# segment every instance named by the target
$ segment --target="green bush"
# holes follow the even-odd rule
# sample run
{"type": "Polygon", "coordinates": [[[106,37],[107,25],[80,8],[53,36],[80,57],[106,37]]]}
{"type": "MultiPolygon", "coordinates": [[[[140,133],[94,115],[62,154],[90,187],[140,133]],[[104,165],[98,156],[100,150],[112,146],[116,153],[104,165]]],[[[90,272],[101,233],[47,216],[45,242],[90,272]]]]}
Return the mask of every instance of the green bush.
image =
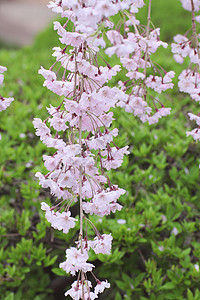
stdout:
{"type": "MultiPolygon", "coordinates": [[[[126,189],[127,193],[120,199],[125,209],[107,218],[91,217],[101,233],[112,233],[114,239],[112,252],[110,256],[91,254],[90,260],[97,266],[97,274],[99,278],[107,278],[112,286],[99,299],[142,299],[160,300],[173,299],[199,300],[200,296],[199,284],[200,276],[198,269],[200,262],[199,228],[200,208],[199,199],[200,193],[198,180],[199,176],[199,144],[186,137],[185,131],[192,125],[187,119],[187,112],[196,110],[198,106],[175,88],[169,95],[161,97],[166,107],[172,107],[171,115],[163,119],[156,125],[143,124],[137,119],[120,109],[115,110],[115,126],[120,129],[120,136],[115,140],[118,146],[130,145],[130,153],[119,170],[109,174],[113,182],[126,189]]],[[[0,61],[8,68],[3,89],[4,95],[12,95],[16,98],[7,111],[1,113],[0,124],[2,139],[0,143],[0,232],[0,282],[2,299],[11,300],[22,300],[63,299],[62,293],[71,285],[71,279],[57,266],[64,258],[66,248],[76,240],[77,228],[72,229],[68,235],[52,230],[40,209],[41,200],[51,203],[52,199],[48,190],[41,189],[34,175],[37,171],[45,171],[41,156],[48,151],[36,136],[32,123],[34,117],[46,118],[46,106],[57,103],[56,97],[42,86],[43,80],[37,73],[41,65],[47,68],[54,62],[49,50],[59,44],[57,34],[50,28],[37,38],[33,46],[18,50],[0,49],[0,61]]],[[[183,11],[179,2],[160,0],[153,4],[152,15],[155,26],[161,27],[162,39],[170,42],[174,34],[183,33],[188,29],[190,22],[189,13],[183,11]],[[184,18],[177,17],[184,14],[184,18]]],[[[166,70],[174,68],[178,75],[183,66],[176,65],[169,50],[161,49],[155,58],[166,70]]],[[[141,18],[145,23],[146,8],[139,13],[141,18]]],[[[77,213],[76,205],[73,209],[73,214],[77,213]]]]}

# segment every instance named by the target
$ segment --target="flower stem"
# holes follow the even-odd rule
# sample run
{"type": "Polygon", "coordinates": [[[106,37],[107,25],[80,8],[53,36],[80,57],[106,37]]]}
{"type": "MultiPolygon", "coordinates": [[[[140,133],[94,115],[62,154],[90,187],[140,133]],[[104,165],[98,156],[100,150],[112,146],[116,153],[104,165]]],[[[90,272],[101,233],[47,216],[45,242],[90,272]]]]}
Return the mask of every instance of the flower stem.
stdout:
{"type": "Polygon", "coordinates": [[[191,0],[192,16],[192,23],[193,37],[195,41],[195,45],[197,49],[198,58],[200,59],[200,54],[199,45],[197,33],[196,28],[195,17],[194,10],[195,12],[194,4],[193,0],[191,0]]]}
{"type": "MultiPolygon", "coordinates": [[[[82,200],[82,176],[83,170],[82,172],[82,167],[80,167],[79,170],[79,190],[80,206],[80,230],[81,246],[81,252],[83,252],[82,242],[83,234],[83,217],[82,200]]],[[[79,144],[81,148],[82,146],[82,116],[80,116],[79,119],[79,144]]]]}
{"type": "MultiPolygon", "coordinates": [[[[149,0],[148,10],[147,25],[146,32],[147,40],[148,42],[150,29],[151,15],[151,0],[149,0]]],[[[145,65],[144,70],[145,80],[146,78],[147,62],[148,56],[148,44],[147,46],[145,56],[145,65]]]]}

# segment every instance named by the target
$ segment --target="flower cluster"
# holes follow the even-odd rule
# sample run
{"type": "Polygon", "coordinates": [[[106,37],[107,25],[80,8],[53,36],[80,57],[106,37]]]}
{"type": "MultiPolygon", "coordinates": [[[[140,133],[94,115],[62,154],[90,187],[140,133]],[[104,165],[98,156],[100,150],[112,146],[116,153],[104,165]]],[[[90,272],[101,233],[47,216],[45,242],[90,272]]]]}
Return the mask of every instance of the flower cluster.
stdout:
{"type": "MultiPolygon", "coordinates": [[[[11,97],[7,98],[4,97],[0,95],[0,111],[2,111],[6,110],[6,109],[11,103],[11,102],[15,99],[11,97]]],[[[3,83],[4,78],[4,74],[3,74],[6,70],[7,72],[7,68],[2,66],[0,66],[0,85],[4,84],[3,83]]]]}
{"type": "MultiPolygon", "coordinates": [[[[116,105],[122,107],[127,111],[140,118],[143,123],[147,121],[151,124],[157,123],[160,117],[170,114],[171,108],[165,108],[163,104],[158,100],[157,95],[168,89],[172,89],[173,87],[172,79],[175,75],[173,71],[166,72],[161,66],[152,62],[151,55],[155,53],[160,46],[167,48],[167,43],[160,41],[160,28],[151,29],[150,22],[151,0],[149,1],[148,18],[148,22],[146,28],[139,25],[139,21],[135,19],[135,11],[123,11],[122,14],[126,24],[120,24],[126,26],[123,34],[118,30],[110,30],[107,32],[107,36],[112,46],[104,51],[110,56],[116,54],[119,58],[126,72],[127,80],[124,82],[119,82],[120,87],[125,93],[121,95],[120,100],[116,105]],[[129,26],[131,25],[135,27],[135,32],[130,32],[129,26]]],[[[140,8],[144,5],[144,1],[140,1],[140,8]]]]}
{"type": "Polygon", "coordinates": [[[69,295],[70,296],[74,299],[90,299],[92,300],[98,298],[98,294],[103,292],[105,288],[109,288],[110,286],[110,284],[106,281],[97,281],[97,285],[95,287],[94,292],[90,292],[90,290],[92,286],[91,282],[87,280],[87,282],[79,280],[80,281],[76,281],[72,284],[72,288],[65,293],[65,296],[69,295]]]}
{"type": "MultiPolygon", "coordinates": [[[[6,110],[8,106],[9,106],[14,99],[14,98],[11,97],[7,98],[3,97],[0,93],[0,112],[6,110]]],[[[0,66],[0,85],[2,85],[4,80],[4,75],[3,73],[8,70],[7,69],[7,68],[3,66],[0,66]]],[[[1,139],[1,134],[0,136],[0,141],[1,139]]]]}
{"type": "Polygon", "coordinates": [[[159,29],[150,29],[150,18],[151,0],[149,2],[148,24],[145,30],[141,29],[135,15],[144,4],[144,0],[99,0],[83,1],[55,0],[50,2],[48,6],[55,12],[68,19],[63,26],[58,22],[53,23],[63,47],[54,47],[53,52],[56,62],[47,70],[42,67],[39,72],[45,79],[44,86],[62,98],[61,102],[55,107],[51,105],[47,109],[49,115],[45,121],[35,118],[33,122],[37,134],[47,147],[56,149],[52,156],[43,155],[44,164],[49,173],[45,174],[36,173],[42,187],[50,189],[52,195],[56,196],[57,202],[52,208],[43,202],[41,207],[45,212],[46,219],[50,222],[52,227],[66,233],[77,224],[75,218],[71,216],[70,206],[77,202],[80,206],[80,226],[79,237],[75,247],[66,250],[66,260],[59,266],[68,273],[79,276],[65,296],[69,295],[74,299],[94,299],[110,285],[107,281],[99,281],[92,272],[94,265],[88,263],[88,251],[92,250],[97,254],[110,254],[111,250],[112,238],[111,234],[100,234],[88,216],[94,214],[102,217],[121,210],[122,206],[118,202],[121,195],[125,194],[125,190],[111,183],[106,171],[120,167],[123,161],[123,156],[129,154],[128,146],[120,148],[114,143],[114,139],[118,134],[118,128],[111,128],[114,113],[109,110],[118,106],[139,117],[143,122],[147,121],[151,124],[156,123],[158,119],[170,113],[170,108],[165,108],[154,95],[173,87],[172,79],[174,75],[173,71],[167,72],[161,67],[154,64],[150,57],[160,46],[167,47],[166,43],[159,40],[159,29]],[[114,54],[120,57],[121,64],[126,71],[127,81],[119,83],[118,87],[109,87],[108,83],[121,69],[121,65],[110,66],[99,53],[100,48],[106,48],[105,53],[110,56],[114,54]],[[96,236],[92,240],[83,229],[84,222],[92,227],[96,236]],[[97,283],[92,292],[92,284],[88,279],[88,271],[97,283]],[[120,12],[120,21],[116,25],[113,16],[120,12]],[[71,23],[73,23],[73,31],[66,30],[71,23]],[[135,32],[130,32],[130,26],[134,26],[135,32]],[[153,104],[153,109],[149,105],[150,100],[153,104]],[[120,29],[123,24],[124,30],[120,29]]]}
{"type": "MultiPolygon", "coordinates": [[[[43,155],[45,168],[49,171],[45,175],[39,172],[35,173],[42,187],[49,188],[51,193],[57,199],[55,205],[51,207],[46,203],[42,202],[41,207],[45,212],[46,218],[53,228],[60,230],[67,234],[70,229],[80,224],[80,228],[78,240],[76,246],[66,250],[66,260],[59,265],[66,273],[77,274],[77,280],[72,284],[72,288],[64,294],[76,299],[93,299],[98,298],[98,294],[111,285],[107,281],[98,280],[93,272],[94,265],[88,262],[88,251],[93,251],[97,254],[110,254],[111,250],[112,238],[111,234],[100,234],[87,215],[94,214],[102,217],[121,210],[122,206],[118,202],[121,195],[125,194],[125,190],[112,183],[106,174],[106,170],[116,169],[122,164],[124,155],[129,154],[128,146],[120,148],[114,143],[114,139],[118,134],[118,128],[110,128],[113,120],[113,113],[110,109],[120,105],[128,97],[121,88],[110,87],[106,84],[122,69],[118,64],[112,67],[99,55],[99,49],[107,46],[104,40],[106,33],[110,40],[116,31],[114,23],[110,17],[121,11],[128,10],[133,19],[136,11],[144,4],[142,0],[106,1],[102,0],[80,1],[57,0],[50,2],[49,6],[54,12],[61,13],[62,18],[68,18],[63,26],[58,22],[54,22],[54,28],[60,37],[63,47],[53,47],[53,55],[57,61],[47,70],[41,66],[39,72],[44,78],[44,86],[62,98],[56,107],[51,105],[47,109],[49,114],[45,122],[36,117],[33,122],[36,134],[47,147],[55,149],[54,155],[43,155]],[[70,206],[79,203],[80,207],[80,223],[76,222],[77,218],[71,217],[70,206]],[[83,231],[83,223],[91,225],[96,235],[92,238],[88,236],[87,230],[83,231]],[[66,30],[68,22],[73,22],[73,32],[66,30]],[[92,282],[88,281],[89,272],[96,284],[92,291],[92,282]]],[[[165,84],[169,85],[172,75],[168,74],[162,82],[160,89],[165,90],[165,84]]],[[[164,107],[157,112],[160,116],[166,114],[164,107]]],[[[151,33],[153,39],[155,40],[155,34],[151,33]]],[[[157,89],[159,84],[157,79],[157,89]]]]}
{"type": "MultiPolygon", "coordinates": [[[[179,80],[178,85],[180,91],[189,94],[192,99],[200,103],[200,73],[199,75],[200,60],[199,37],[196,31],[196,21],[195,12],[198,12],[200,9],[200,0],[181,0],[183,7],[188,10],[192,12],[192,35],[190,36],[177,34],[174,38],[175,43],[172,43],[172,51],[174,54],[175,61],[182,64],[184,60],[187,56],[189,58],[190,62],[188,69],[183,70],[179,76],[179,80]]],[[[199,113],[198,116],[188,112],[188,115],[191,120],[195,120],[198,127],[191,131],[186,132],[187,136],[191,135],[195,141],[200,140],[200,130],[199,113]]]]}

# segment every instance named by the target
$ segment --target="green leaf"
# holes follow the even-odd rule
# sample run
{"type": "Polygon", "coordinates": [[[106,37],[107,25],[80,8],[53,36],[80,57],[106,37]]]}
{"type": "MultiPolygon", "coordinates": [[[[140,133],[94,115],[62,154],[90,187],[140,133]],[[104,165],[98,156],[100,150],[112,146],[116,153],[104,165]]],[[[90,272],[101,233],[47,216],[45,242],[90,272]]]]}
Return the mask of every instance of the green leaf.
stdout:
{"type": "Polygon", "coordinates": [[[159,290],[170,290],[175,288],[177,286],[172,282],[168,282],[159,288],[161,289],[159,290]]]}
{"type": "Polygon", "coordinates": [[[193,294],[190,289],[187,289],[187,299],[190,300],[194,300],[193,294]]]}
{"type": "Polygon", "coordinates": [[[14,293],[10,293],[3,299],[6,300],[14,300],[14,293]]]}
{"type": "Polygon", "coordinates": [[[121,296],[118,291],[115,296],[115,300],[122,300],[121,296]]]}
{"type": "Polygon", "coordinates": [[[66,272],[62,269],[60,268],[52,268],[51,271],[55,274],[59,276],[66,276],[66,272]]]}

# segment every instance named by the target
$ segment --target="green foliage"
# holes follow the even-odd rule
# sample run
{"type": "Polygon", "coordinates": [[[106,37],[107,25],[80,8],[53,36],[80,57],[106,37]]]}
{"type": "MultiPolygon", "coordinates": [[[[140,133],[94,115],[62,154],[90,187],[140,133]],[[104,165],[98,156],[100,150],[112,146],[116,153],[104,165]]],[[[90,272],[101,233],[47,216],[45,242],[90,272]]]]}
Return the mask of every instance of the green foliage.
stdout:
{"type": "MultiPolygon", "coordinates": [[[[171,115],[162,119],[157,125],[142,124],[139,120],[120,109],[115,110],[115,127],[119,127],[120,135],[115,141],[118,146],[130,145],[130,153],[119,170],[108,172],[113,182],[126,189],[127,193],[120,199],[124,209],[120,212],[105,218],[91,217],[101,233],[112,233],[114,239],[112,252],[110,256],[91,254],[90,259],[97,265],[96,274],[100,279],[107,278],[112,287],[99,299],[128,299],[155,300],[179,299],[196,300],[200,299],[199,281],[200,275],[198,268],[200,264],[199,225],[200,212],[199,195],[199,178],[200,146],[190,138],[186,138],[185,131],[192,125],[187,120],[187,111],[195,112],[198,106],[183,94],[179,95],[176,87],[166,96],[161,97],[166,107],[172,107],[171,115]],[[126,219],[126,224],[118,224],[117,219],[126,219]]],[[[57,98],[42,86],[43,80],[37,73],[41,65],[48,68],[54,61],[48,49],[59,45],[56,33],[50,28],[37,37],[35,44],[31,47],[17,50],[13,49],[0,49],[0,62],[8,68],[3,89],[3,95],[14,95],[15,99],[7,111],[1,113],[0,128],[2,139],[0,143],[0,281],[2,299],[13,300],[32,299],[37,300],[50,299],[62,299],[62,296],[53,296],[56,278],[60,277],[58,288],[62,295],[63,291],[62,278],[67,274],[57,267],[64,258],[64,251],[76,238],[76,228],[70,231],[68,235],[52,230],[40,209],[40,201],[51,202],[49,192],[41,189],[34,177],[36,171],[45,171],[41,156],[48,151],[35,135],[32,123],[33,117],[46,118],[46,107],[49,103],[56,104],[57,98]]],[[[189,13],[184,12],[179,1],[169,0],[153,1],[152,15],[155,26],[161,27],[161,38],[170,42],[174,34],[185,32],[190,25],[189,13]]],[[[155,58],[158,63],[168,70],[174,68],[178,75],[182,67],[175,64],[169,49],[160,49],[155,58]]],[[[139,15],[146,22],[145,7],[139,15]]],[[[64,291],[72,283],[66,278],[64,291]]],[[[116,62],[116,58],[108,59],[112,66],[116,62]]],[[[76,206],[72,208],[75,216],[77,212],[76,206]]],[[[115,83],[116,77],[111,83],[115,83]]]]}

